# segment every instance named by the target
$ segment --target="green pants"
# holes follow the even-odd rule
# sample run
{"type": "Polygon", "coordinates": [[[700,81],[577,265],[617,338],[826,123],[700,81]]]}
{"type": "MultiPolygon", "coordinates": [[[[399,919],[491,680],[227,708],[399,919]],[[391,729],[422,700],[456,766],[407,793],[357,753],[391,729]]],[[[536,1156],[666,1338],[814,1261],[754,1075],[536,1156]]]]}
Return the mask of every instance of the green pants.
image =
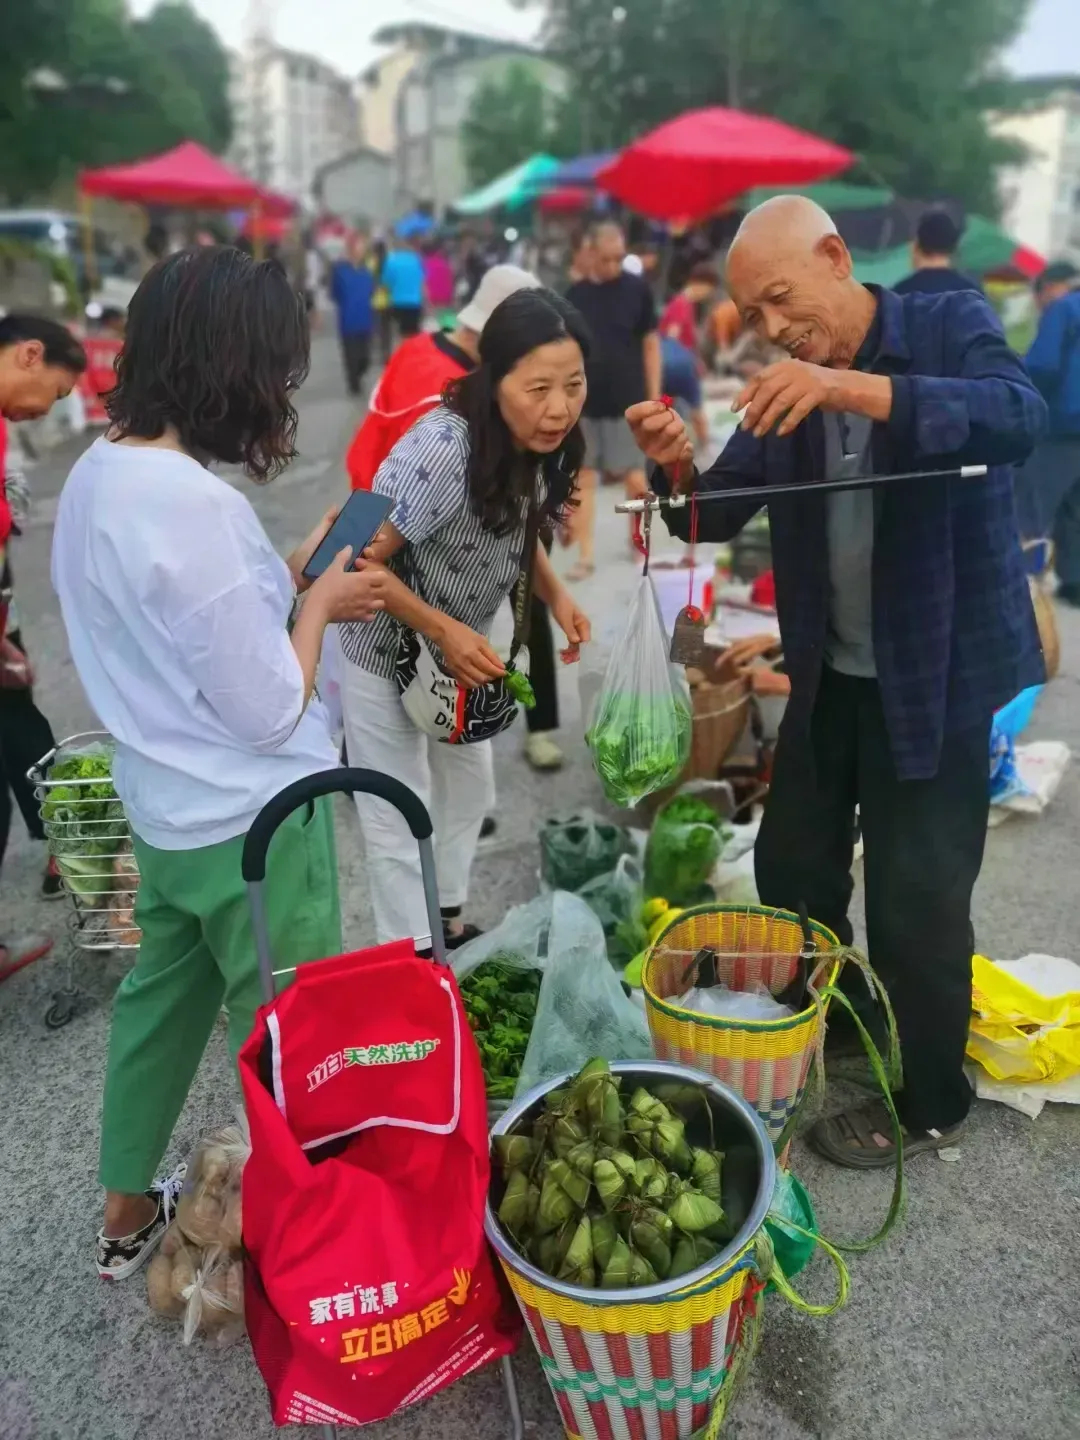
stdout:
{"type": "MultiPolygon", "coordinates": [[[[140,879],[135,915],[143,934],[137,962],[121,983],[114,1004],[103,1105],[99,1177],[106,1189],[136,1195],[148,1187],[164,1154],[222,1004],[228,1006],[228,1041],[233,1057],[252,1031],[255,1010],[262,1001],[246,887],[240,874],[243,836],[214,846],[184,851],[163,851],[134,840],[140,879]]],[[[292,815],[275,834],[269,849],[264,892],[275,970],[340,953],[342,945],[331,801],[325,799],[292,815]]]]}

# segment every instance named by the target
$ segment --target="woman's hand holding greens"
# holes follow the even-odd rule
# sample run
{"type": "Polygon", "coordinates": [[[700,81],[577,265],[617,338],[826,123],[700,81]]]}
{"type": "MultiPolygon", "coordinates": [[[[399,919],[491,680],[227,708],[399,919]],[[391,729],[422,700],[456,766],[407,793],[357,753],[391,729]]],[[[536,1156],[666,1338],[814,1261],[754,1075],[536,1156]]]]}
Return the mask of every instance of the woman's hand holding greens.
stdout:
{"type": "Polygon", "coordinates": [[[431,636],[442,652],[446,666],[455,679],[468,688],[474,688],[505,676],[505,666],[486,638],[462,623],[443,615],[438,625],[432,627],[431,636]]]}

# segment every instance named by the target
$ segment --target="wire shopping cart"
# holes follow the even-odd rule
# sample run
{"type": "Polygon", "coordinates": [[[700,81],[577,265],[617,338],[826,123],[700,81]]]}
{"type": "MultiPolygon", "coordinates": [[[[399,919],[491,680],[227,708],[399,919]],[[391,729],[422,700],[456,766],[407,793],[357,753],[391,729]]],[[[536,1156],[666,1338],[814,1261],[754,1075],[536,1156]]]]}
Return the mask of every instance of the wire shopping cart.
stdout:
{"type": "MultiPolygon", "coordinates": [[[[447,965],[432,839],[433,829],[428,811],[416,794],[400,781],[379,772],[345,767],[309,776],[285,788],[260,811],[247,834],[242,855],[242,874],[248,888],[263,1000],[267,1005],[276,999],[278,978],[294,974],[295,965],[275,970],[264,898],[268,850],[276,831],[298,809],[330,794],[371,794],[394,806],[402,815],[419,847],[426,916],[434,965],[447,965]]],[[[499,1361],[510,1420],[510,1440],[523,1440],[524,1429],[515,1379],[509,1355],[499,1361]]],[[[337,1440],[338,1428],[330,1422],[318,1425],[324,1440],[337,1440]]],[[[425,945],[428,935],[413,937],[416,944],[425,945]]]]}
{"type": "Polygon", "coordinates": [[[107,732],[92,731],[75,734],[62,741],[28,770],[28,780],[34,785],[49,849],[70,902],[65,987],[55,992],[43,1021],[52,1030],[70,1022],[80,995],[73,982],[74,952],[107,952],[138,947],[141,937],[133,916],[139,877],[128,821],[107,772],[90,778],[60,778],[52,773],[61,760],[96,750],[107,756],[112,742],[107,732]]]}

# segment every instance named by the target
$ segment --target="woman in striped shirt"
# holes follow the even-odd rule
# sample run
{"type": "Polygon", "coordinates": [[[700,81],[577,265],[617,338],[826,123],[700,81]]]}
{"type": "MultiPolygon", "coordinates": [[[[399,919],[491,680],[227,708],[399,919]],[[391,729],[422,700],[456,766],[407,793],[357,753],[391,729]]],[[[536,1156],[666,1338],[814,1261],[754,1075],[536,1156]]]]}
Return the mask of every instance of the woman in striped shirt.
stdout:
{"type": "MultiPolygon", "coordinates": [[[[533,556],[523,557],[530,508],[535,506],[541,525],[558,523],[571,503],[585,444],[578,423],[585,397],[586,330],[576,310],[554,292],[533,288],[512,294],[494,310],[481,335],[479,367],[448,387],[443,405],[429,412],[399,441],[378,471],[372,489],[397,501],[368,558],[386,564],[381,581],[385,612],[370,623],[341,626],[344,671],[342,690],[349,762],[395,775],[418,793],[432,812],[445,931],[452,947],[477,932],[460,920],[481,823],[494,799],[491,741],[449,745],[418,731],[403,708],[395,675],[404,626],[426,638],[444,669],[469,689],[504,677],[505,667],[488,640],[493,618],[531,562],[534,589],[566,636],[565,662],[578,659],[578,646],[590,638],[589,623],[553,571],[542,544],[532,541],[533,556]]],[[[379,800],[358,795],[379,941],[411,935],[425,910],[416,846],[398,813],[379,800]]]]}

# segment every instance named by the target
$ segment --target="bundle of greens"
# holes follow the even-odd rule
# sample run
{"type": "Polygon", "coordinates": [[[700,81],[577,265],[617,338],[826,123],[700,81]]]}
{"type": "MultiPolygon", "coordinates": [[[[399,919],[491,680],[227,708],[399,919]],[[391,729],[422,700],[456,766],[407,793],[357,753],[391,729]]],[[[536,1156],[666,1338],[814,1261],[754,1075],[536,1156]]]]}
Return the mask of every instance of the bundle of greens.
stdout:
{"type": "Polygon", "coordinates": [[[528,968],[522,956],[496,953],[460,981],[460,991],[468,1019],[480,1052],[487,1094],[491,1099],[506,1099],[513,1096],[528,1045],[536,1010],[542,976],[538,969],[528,968]]]}
{"type": "MultiPolygon", "coordinates": [[[[585,1288],[622,1289],[654,1284],[686,1274],[714,1258],[736,1231],[720,1203],[722,1154],[712,1146],[693,1146],[688,1136],[686,1119],[669,1086],[655,1087],[669,1095],[670,1104],[640,1085],[627,1099],[621,1094],[621,1080],[601,1058],[590,1061],[566,1089],[548,1093],[543,1113],[514,1133],[495,1137],[494,1150],[504,1185],[496,1214],[507,1236],[520,1254],[551,1276],[585,1288]]],[[[712,1113],[699,1088],[677,1086],[688,1106],[707,1117],[710,1142],[712,1113]]]]}
{"type": "Polygon", "coordinates": [[[720,854],[726,834],[726,828],[720,816],[710,805],[692,795],[677,795],[660,809],[654,821],[647,844],[645,858],[645,894],[651,897],[662,897],[677,906],[691,905],[713,899],[713,893],[708,881],[720,854]]]}
{"type": "Polygon", "coordinates": [[[689,700],[673,691],[669,696],[645,698],[625,692],[612,692],[602,696],[585,739],[593,754],[593,763],[609,802],[627,807],[678,779],[689,760],[693,714],[689,700]]]}
{"type": "Polygon", "coordinates": [[[115,857],[129,846],[129,828],[111,779],[112,757],[108,751],[97,749],[59,758],[48,770],[49,787],[42,805],[42,819],[54,857],[70,891],[93,903],[104,904],[104,892],[110,891],[115,857]]]}
{"type": "Polygon", "coordinates": [[[506,687],[512,698],[522,705],[524,709],[530,710],[536,707],[536,699],[534,690],[529,676],[517,669],[512,664],[507,667],[505,678],[506,687]]]}

